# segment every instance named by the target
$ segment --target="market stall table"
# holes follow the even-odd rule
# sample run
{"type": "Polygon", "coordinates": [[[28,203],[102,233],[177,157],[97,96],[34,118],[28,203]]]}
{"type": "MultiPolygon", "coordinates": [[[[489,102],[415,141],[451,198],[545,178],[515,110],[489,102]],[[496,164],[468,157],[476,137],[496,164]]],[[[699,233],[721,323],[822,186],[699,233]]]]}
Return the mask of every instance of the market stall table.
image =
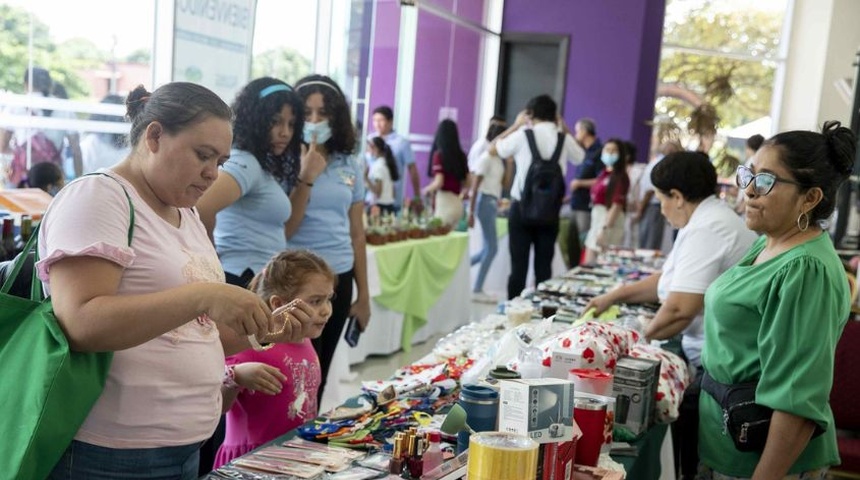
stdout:
{"type": "Polygon", "coordinates": [[[450,332],[470,320],[469,258],[467,252],[469,237],[467,233],[453,232],[445,235],[367,247],[369,289],[371,296],[371,322],[355,348],[350,348],[341,338],[341,347],[349,351],[349,364],[361,363],[368,355],[386,355],[402,350],[409,351],[414,343],[422,342],[437,334],[450,332]]]}

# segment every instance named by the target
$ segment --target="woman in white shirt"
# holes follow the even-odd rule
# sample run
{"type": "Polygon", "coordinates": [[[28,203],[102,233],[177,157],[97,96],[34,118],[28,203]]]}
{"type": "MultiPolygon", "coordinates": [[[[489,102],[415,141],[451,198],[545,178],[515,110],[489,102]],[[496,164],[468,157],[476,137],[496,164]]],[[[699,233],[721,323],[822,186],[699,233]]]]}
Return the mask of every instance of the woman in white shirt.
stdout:
{"type": "Polygon", "coordinates": [[[394,196],[394,182],[398,181],[400,177],[396,161],[390,148],[381,136],[375,136],[368,141],[368,149],[374,160],[370,167],[366,172],[366,185],[373,195],[373,204],[380,208],[381,213],[395,213],[394,196]]]}
{"type": "MultiPolygon", "coordinates": [[[[507,173],[505,161],[497,156],[485,151],[478,159],[475,164],[473,182],[471,191],[468,224],[470,228],[474,227],[475,218],[476,214],[481,226],[483,241],[482,249],[471,257],[471,265],[481,264],[478,273],[473,290],[473,299],[480,302],[495,303],[495,298],[483,292],[483,285],[488,271],[497,253],[498,245],[496,227],[496,220],[498,209],[498,203],[502,193],[503,185],[507,183],[507,173]]],[[[490,125],[486,138],[488,142],[492,142],[497,136],[505,130],[505,126],[494,123],[490,125]]]]}

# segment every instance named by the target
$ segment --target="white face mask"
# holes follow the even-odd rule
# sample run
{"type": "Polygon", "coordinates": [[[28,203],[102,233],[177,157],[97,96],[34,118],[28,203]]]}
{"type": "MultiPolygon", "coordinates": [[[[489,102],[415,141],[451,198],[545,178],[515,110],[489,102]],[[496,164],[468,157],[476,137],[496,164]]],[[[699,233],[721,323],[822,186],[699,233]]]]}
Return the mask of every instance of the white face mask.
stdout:
{"type": "Polygon", "coordinates": [[[315,134],[317,144],[325,144],[331,137],[331,129],[328,120],[317,123],[305,122],[303,130],[303,141],[310,144],[314,139],[315,134]]]}
{"type": "Polygon", "coordinates": [[[601,162],[607,167],[611,167],[618,161],[619,155],[616,153],[601,153],[601,162]]]}

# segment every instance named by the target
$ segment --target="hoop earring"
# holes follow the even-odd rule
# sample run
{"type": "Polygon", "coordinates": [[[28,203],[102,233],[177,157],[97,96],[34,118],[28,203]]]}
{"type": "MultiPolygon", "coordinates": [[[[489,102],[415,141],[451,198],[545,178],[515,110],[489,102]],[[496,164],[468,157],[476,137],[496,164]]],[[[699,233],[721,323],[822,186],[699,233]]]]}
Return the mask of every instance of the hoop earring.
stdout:
{"type": "Polygon", "coordinates": [[[805,232],[809,228],[810,222],[810,215],[806,212],[802,212],[798,217],[796,223],[798,228],[801,232],[805,232]],[[803,218],[803,224],[801,223],[803,218]]]}

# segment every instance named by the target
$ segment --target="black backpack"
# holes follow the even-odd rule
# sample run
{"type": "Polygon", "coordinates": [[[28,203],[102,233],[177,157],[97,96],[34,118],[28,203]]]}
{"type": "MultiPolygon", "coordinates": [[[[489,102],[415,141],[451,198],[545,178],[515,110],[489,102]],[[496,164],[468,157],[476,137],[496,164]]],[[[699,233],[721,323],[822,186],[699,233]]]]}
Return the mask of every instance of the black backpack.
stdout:
{"type": "Polygon", "coordinates": [[[557,224],[559,220],[559,213],[565,193],[565,181],[559,161],[564,144],[565,137],[563,133],[559,133],[556,147],[552,156],[548,161],[542,158],[537,148],[533,131],[527,128],[525,132],[533,158],[526,175],[525,181],[519,204],[522,223],[528,226],[548,226],[557,224]]]}

